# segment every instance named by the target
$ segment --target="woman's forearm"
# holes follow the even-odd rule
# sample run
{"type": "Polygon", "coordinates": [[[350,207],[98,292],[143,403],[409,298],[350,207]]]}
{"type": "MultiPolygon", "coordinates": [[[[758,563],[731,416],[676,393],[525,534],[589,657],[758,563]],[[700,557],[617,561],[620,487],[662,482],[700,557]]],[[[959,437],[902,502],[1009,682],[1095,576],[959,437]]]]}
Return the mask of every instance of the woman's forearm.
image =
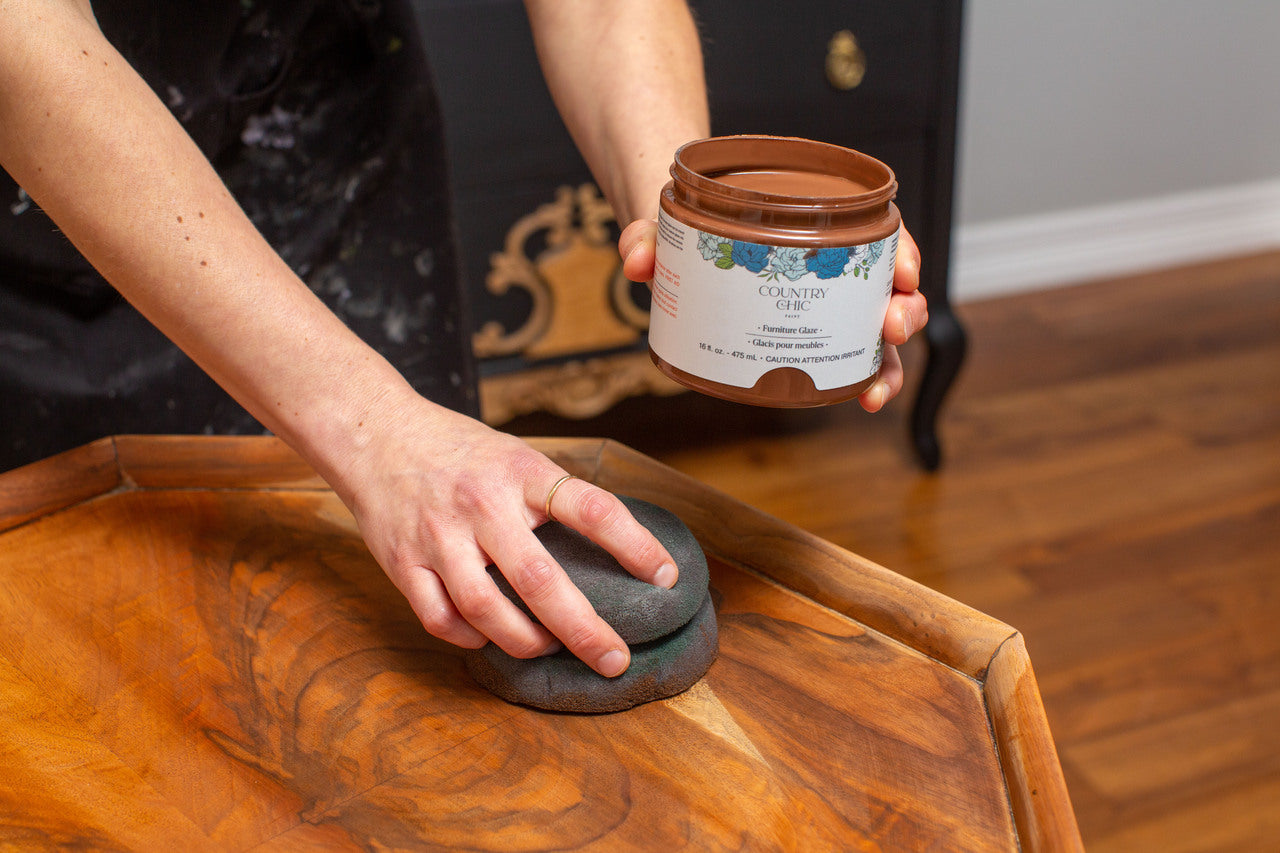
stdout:
{"type": "Polygon", "coordinates": [[[78,4],[5,1],[0,11],[0,162],[43,208],[91,263],[136,307],[269,428],[289,441],[326,475],[333,475],[383,395],[408,390],[400,376],[324,307],[257,232],[194,143],[150,89],[103,37],[87,10],[78,4]]]}
{"type": "Polygon", "coordinates": [[[709,124],[700,41],[685,0],[525,0],[543,72],[567,126],[623,225],[635,219],[656,217],[659,191],[665,183],[674,150],[685,142],[708,135],[709,124]]]}

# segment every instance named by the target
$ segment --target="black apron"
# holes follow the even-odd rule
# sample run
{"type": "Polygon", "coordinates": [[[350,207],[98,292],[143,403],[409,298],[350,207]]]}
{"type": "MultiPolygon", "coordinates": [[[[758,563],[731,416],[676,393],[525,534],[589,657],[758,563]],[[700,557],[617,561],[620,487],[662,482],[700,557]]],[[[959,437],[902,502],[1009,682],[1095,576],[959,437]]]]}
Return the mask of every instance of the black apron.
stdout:
{"type": "MultiPolygon", "coordinates": [[[[409,0],[189,0],[96,0],[93,9],[104,32],[183,124],[267,240],[343,321],[396,366],[419,392],[433,401],[474,416],[478,410],[474,369],[449,209],[441,118],[409,0]]],[[[260,433],[262,427],[127,303],[99,276],[5,172],[0,176],[0,471],[101,437],[121,433],[260,433]]]]}

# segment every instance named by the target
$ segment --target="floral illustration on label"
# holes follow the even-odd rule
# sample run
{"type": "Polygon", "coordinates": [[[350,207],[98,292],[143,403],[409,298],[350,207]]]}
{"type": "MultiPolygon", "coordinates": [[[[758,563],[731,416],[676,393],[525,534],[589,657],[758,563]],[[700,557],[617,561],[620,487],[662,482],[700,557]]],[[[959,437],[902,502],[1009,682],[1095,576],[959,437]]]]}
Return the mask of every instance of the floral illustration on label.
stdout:
{"type": "Polygon", "coordinates": [[[887,240],[896,239],[896,234],[873,243],[849,247],[811,249],[802,247],[772,246],[727,239],[721,236],[698,231],[698,251],[704,260],[713,262],[718,269],[727,270],[739,267],[770,281],[783,277],[793,282],[811,273],[820,279],[831,279],[849,275],[869,279],[871,269],[883,254],[887,240]]]}

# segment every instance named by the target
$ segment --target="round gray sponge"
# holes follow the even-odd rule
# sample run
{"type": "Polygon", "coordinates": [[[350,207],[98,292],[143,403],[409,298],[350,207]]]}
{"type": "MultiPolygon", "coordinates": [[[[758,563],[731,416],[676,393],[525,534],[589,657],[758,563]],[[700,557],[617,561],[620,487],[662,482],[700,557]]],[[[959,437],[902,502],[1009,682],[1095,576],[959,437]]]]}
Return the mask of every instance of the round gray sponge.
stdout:
{"type": "Polygon", "coordinates": [[[552,711],[587,713],[601,713],[621,711],[643,703],[675,695],[694,685],[711,666],[718,651],[717,624],[711,595],[707,594],[699,610],[689,623],[666,637],[631,647],[631,664],[623,674],[612,679],[601,676],[566,650],[551,656],[526,660],[512,658],[492,643],[466,653],[467,669],[479,684],[506,701],[552,711]]]}
{"type": "MultiPolygon", "coordinates": [[[[675,560],[680,574],[673,589],[662,589],[634,578],[606,551],[565,526],[551,521],[536,530],[536,535],[594,607],[632,649],[629,670],[614,679],[602,677],[567,650],[545,657],[527,660],[513,658],[492,643],[464,654],[468,671],[479,684],[505,700],[548,710],[595,713],[618,711],[684,691],[704,675],[717,653],[717,628],[706,559],[694,536],[675,515],[648,502],[619,496],[636,519],[654,533],[675,560]]],[[[488,569],[501,590],[528,615],[532,613],[494,566],[488,569]]]]}
{"type": "MultiPolygon", "coordinates": [[[[548,522],[534,532],[546,549],[586,597],[599,616],[611,625],[628,645],[647,642],[673,632],[690,621],[700,606],[708,588],[709,576],[705,556],[692,532],[672,513],[662,507],[634,498],[619,496],[637,521],[651,531],[666,548],[678,566],[678,581],[669,591],[637,579],[628,572],[605,550],[577,532],[557,522],[548,522]]],[[[490,566],[488,570],[501,591],[532,618],[537,619],[496,567],[490,566]]]]}

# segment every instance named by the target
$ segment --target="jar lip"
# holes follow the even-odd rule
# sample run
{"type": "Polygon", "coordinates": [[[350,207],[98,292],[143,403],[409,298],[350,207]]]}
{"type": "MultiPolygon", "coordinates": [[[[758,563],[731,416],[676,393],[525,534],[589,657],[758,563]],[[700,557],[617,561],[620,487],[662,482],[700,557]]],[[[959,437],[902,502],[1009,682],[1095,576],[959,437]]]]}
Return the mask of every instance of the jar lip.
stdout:
{"type": "Polygon", "coordinates": [[[688,142],[676,151],[670,172],[676,183],[684,183],[701,192],[757,207],[783,210],[818,209],[829,211],[866,209],[892,201],[896,195],[897,183],[892,169],[882,162],[858,151],[833,144],[796,137],[760,135],[736,135],[707,138],[688,142]],[[716,180],[716,175],[778,169],[847,178],[870,188],[863,192],[844,195],[794,195],[750,189],[716,180]]]}

